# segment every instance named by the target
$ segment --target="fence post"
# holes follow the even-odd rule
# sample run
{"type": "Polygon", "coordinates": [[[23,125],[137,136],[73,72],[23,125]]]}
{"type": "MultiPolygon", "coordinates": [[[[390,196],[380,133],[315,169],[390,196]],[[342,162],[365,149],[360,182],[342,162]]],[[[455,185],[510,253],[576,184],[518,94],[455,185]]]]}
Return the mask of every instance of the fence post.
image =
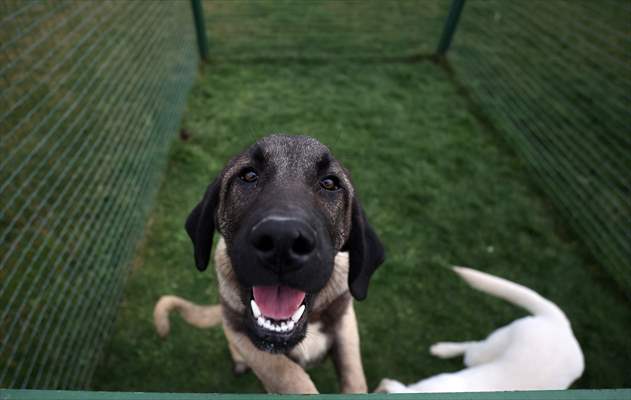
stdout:
{"type": "Polygon", "coordinates": [[[196,31],[196,35],[197,41],[200,57],[203,62],[208,61],[208,43],[205,26],[203,10],[201,0],[191,0],[192,9],[194,18],[194,22],[196,31]]]}
{"type": "Polygon", "coordinates": [[[465,0],[453,0],[451,5],[450,10],[445,23],[438,47],[435,54],[441,57],[445,55],[451,44],[453,36],[458,24],[459,18],[465,2],[465,0]]]}

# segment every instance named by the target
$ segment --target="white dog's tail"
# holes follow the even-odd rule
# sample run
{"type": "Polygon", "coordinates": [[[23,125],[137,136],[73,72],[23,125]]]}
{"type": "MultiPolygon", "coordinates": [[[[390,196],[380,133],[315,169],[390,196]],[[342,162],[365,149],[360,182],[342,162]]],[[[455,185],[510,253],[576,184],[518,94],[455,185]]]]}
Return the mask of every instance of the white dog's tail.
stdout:
{"type": "Polygon", "coordinates": [[[200,306],[176,296],[168,295],[161,297],[154,307],[154,324],[159,336],[164,337],[168,335],[170,330],[169,314],[172,310],[176,310],[186,322],[194,326],[201,328],[207,328],[222,324],[222,314],[221,305],[200,306]]]}
{"type": "Polygon", "coordinates": [[[559,319],[567,320],[564,313],[553,303],[532,290],[528,288],[510,281],[483,272],[468,268],[455,266],[451,268],[459,275],[472,287],[478,290],[503,299],[511,303],[519,306],[538,316],[547,316],[559,319]]]}

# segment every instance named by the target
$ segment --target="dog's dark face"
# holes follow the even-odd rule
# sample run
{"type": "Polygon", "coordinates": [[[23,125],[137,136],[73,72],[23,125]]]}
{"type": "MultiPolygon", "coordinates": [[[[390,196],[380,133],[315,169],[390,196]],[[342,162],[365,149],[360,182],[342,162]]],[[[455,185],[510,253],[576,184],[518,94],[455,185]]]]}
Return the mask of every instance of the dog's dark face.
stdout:
{"type": "Polygon", "coordinates": [[[208,189],[204,198],[192,212],[187,221],[186,228],[194,243],[197,268],[203,271],[208,265],[213,232],[215,227],[225,240],[229,259],[239,284],[239,295],[247,312],[239,317],[253,343],[263,350],[281,352],[289,350],[304,338],[309,314],[313,301],[332,276],[335,255],[340,251],[349,251],[349,285],[351,293],[358,299],[365,298],[370,275],[383,260],[383,249],[375,233],[368,224],[357,200],[349,177],[345,170],[324,145],[309,137],[273,135],[260,140],[247,150],[232,159],[208,189]]]}

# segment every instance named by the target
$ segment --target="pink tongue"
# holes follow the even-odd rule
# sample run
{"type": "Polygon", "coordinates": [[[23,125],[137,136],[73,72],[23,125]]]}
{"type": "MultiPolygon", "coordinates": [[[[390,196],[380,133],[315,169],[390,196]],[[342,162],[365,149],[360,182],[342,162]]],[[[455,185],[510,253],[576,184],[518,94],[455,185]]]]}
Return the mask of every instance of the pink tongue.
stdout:
{"type": "Polygon", "coordinates": [[[253,292],[254,300],[260,309],[261,313],[266,317],[278,320],[289,319],[300,306],[305,297],[305,292],[300,291],[286,286],[253,286],[253,292]]]}

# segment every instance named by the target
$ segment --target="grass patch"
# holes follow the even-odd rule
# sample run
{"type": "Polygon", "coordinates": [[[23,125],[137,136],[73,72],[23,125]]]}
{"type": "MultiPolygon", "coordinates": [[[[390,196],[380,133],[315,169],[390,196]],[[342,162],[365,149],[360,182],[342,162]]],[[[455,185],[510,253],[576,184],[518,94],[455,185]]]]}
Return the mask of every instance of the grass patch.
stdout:
{"type": "MultiPolygon", "coordinates": [[[[586,355],[586,372],[575,388],[630,387],[627,366],[631,352],[629,303],[613,287],[597,263],[585,255],[581,245],[565,229],[547,203],[532,186],[523,167],[500,138],[477,122],[443,69],[430,62],[414,64],[354,63],[291,64],[221,63],[204,69],[190,97],[184,126],[192,138],[173,144],[167,171],[147,232],[146,243],[139,253],[120,308],[115,332],[93,381],[94,389],[195,392],[258,392],[263,390],[252,373],[237,378],[231,374],[231,360],[221,329],[197,330],[174,318],[172,333],[166,341],[159,340],[152,327],[152,307],[160,295],[173,293],[203,304],[218,301],[214,272],[198,273],[193,265],[192,246],[183,228],[184,219],[228,158],[267,132],[309,134],[324,142],[351,171],[364,208],[386,245],[388,260],[373,278],[368,299],[357,305],[364,364],[370,389],[386,376],[410,382],[436,373],[461,369],[461,360],[439,360],[428,356],[427,347],[438,340],[463,340],[483,338],[494,329],[523,315],[521,311],[471,290],[444,267],[454,264],[469,265],[528,285],[561,306],[567,313],[586,355]]],[[[336,392],[338,388],[331,361],[309,371],[321,392],[336,392]]]]}

